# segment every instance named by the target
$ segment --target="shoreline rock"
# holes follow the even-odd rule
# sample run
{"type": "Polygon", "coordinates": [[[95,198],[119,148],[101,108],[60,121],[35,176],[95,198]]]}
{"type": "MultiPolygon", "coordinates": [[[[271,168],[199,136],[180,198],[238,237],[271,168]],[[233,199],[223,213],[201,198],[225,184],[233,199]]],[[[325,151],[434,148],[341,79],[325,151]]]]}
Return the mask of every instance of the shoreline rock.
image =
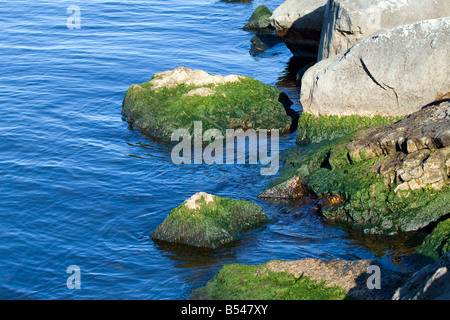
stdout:
{"type": "Polygon", "coordinates": [[[425,104],[450,98],[450,76],[448,72],[448,52],[450,52],[450,42],[448,36],[450,32],[450,17],[423,21],[408,25],[400,26],[359,41],[347,51],[321,61],[307,70],[302,79],[300,100],[303,107],[303,112],[318,117],[325,115],[345,116],[356,115],[365,117],[384,116],[403,116],[419,110],[425,104]]]}
{"type": "Polygon", "coordinates": [[[324,15],[324,24],[319,47],[318,61],[329,58],[341,52],[345,52],[359,41],[370,36],[375,33],[380,31],[390,29],[399,26],[413,23],[424,20],[441,18],[450,16],[450,3],[446,0],[436,0],[431,3],[421,0],[411,0],[407,1],[397,0],[329,0],[324,15]]]}
{"type": "Polygon", "coordinates": [[[395,291],[405,280],[407,273],[396,272],[382,269],[378,263],[373,260],[362,260],[348,261],[337,259],[326,261],[318,259],[307,258],[302,260],[292,261],[285,261],[275,260],[259,265],[242,265],[238,264],[226,265],[203,287],[196,290],[190,296],[190,300],[229,300],[233,299],[244,300],[328,300],[361,299],[385,300],[390,299],[395,291]],[[370,290],[367,284],[371,275],[368,271],[371,266],[376,266],[380,269],[382,276],[380,277],[381,285],[381,290],[370,290]]]}
{"type": "Polygon", "coordinates": [[[405,284],[398,288],[392,298],[392,300],[450,300],[450,252],[448,252],[434,263],[426,266],[411,276],[405,284]]]}
{"type": "Polygon", "coordinates": [[[322,208],[322,214],[329,219],[335,219],[347,222],[367,233],[383,233],[392,234],[422,229],[448,213],[448,202],[450,198],[449,178],[450,150],[450,102],[445,101],[436,105],[431,105],[393,124],[365,130],[340,138],[314,143],[288,159],[284,168],[281,183],[261,194],[260,198],[290,198],[294,199],[312,195],[317,198],[324,197],[337,197],[342,199],[341,203],[331,208],[322,208]]]}
{"type": "Polygon", "coordinates": [[[450,251],[450,218],[445,220],[438,223],[431,233],[426,236],[423,242],[416,250],[411,256],[407,257],[406,262],[416,268],[422,267],[428,264],[433,264],[441,258],[448,252],[450,251]]]}
{"type": "Polygon", "coordinates": [[[270,22],[276,33],[283,41],[293,54],[295,55],[316,57],[318,51],[325,7],[327,0],[288,0],[275,9],[270,19],[270,22]]]}

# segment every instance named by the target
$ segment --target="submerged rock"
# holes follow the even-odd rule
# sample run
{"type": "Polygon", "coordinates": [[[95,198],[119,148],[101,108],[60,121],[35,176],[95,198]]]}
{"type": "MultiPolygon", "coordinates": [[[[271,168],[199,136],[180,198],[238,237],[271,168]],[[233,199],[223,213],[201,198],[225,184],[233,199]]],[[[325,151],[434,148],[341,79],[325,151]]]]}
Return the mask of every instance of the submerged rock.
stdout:
{"type": "Polygon", "coordinates": [[[381,267],[374,260],[363,260],[347,261],[340,259],[326,261],[308,258],[295,261],[286,261],[274,260],[261,265],[246,265],[234,264],[224,266],[205,286],[194,291],[189,299],[196,300],[229,300],[233,299],[246,300],[331,300],[354,299],[389,299],[404,279],[407,274],[385,270],[381,271],[381,267]],[[371,290],[367,284],[371,275],[370,268],[376,266],[382,273],[380,279],[381,289],[371,290]]]}
{"type": "Polygon", "coordinates": [[[223,130],[239,128],[246,130],[250,128],[255,129],[279,129],[282,134],[287,133],[296,127],[298,114],[291,109],[292,102],[280,90],[254,79],[240,75],[216,76],[211,75],[201,70],[191,70],[187,68],[182,67],[155,74],[150,81],[139,85],[134,84],[128,90],[123,101],[122,108],[123,117],[132,125],[144,134],[170,142],[172,133],[177,129],[183,128],[192,131],[194,121],[202,121],[204,130],[213,129],[223,130]]]}
{"type": "Polygon", "coordinates": [[[412,24],[400,26],[359,41],[347,51],[321,61],[306,71],[302,79],[300,98],[304,113],[319,117],[323,115],[344,116],[354,115],[367,117],[382,116],[403,116],[419,110],[423,105],[448,98],[450,94],[449,88],[450,78],[448,63],[448,52],[450,52],[450,17],[423,21],[412,24]]]}
{"type": "Polygon", "coordinates": [[[257,34],[252,37],[251,41],[251,45],[250,54],[254,56],[258,55],[267,50],[282,42],[280,38],[277,36],[273,34],[257,34]]]}
{"type": "Polygon", "coordinates": [[[324,26],[321,36],[318,60],[326,59],[341,52],[345,52],[357,42],[379,31],[393,28],[402,25],[409,24],[423,20],[440,18],[450,16],[450,2],[446,0],[422,1],[424,0],[382,0],[330,0],[327,4],[324,16],[324,26]]]}
{"type": "Polygon", "coordinates": [[[342,204],[331,208],[322,208],[322,213],[330,219],[336,219],[348,222],[368,233],[384,233],[393,234],[399,232],[418,230],[427,226],[448,214],[448,203],[450,198],[449,177],[450,141],[447,137],[450,133],[450,104],[448,100],[439,104],[430,105],[398,122],[386,126],[369,129],[343,137],[312,144],[293,155],[286,161],[283,177],[284,181],[259,196],[266,198],[288,198],[336,196],[342,199],[342,204]]]}
{"type": "Polygon", "coordinates": [[[249,201],[228,199],[201,192],[194,195],[177,208],[173,209],[163,222],[159,225],[151,235],[151,239],[162,241],[188,245],[203,248],[213,249],[237,239],[240,233],[257,228],[268,222],[268,218],[261,207],[255,203],[249,201]]]}
{"type": "Polygon", "coordinates": [[[316,57],[318,51],[321,31],[322,29],[325,6],[328,0],[287,0],[276,9],[270,19],[270,22],[276,33],[284,42],[294,55],[307,56],[316,57]]]}

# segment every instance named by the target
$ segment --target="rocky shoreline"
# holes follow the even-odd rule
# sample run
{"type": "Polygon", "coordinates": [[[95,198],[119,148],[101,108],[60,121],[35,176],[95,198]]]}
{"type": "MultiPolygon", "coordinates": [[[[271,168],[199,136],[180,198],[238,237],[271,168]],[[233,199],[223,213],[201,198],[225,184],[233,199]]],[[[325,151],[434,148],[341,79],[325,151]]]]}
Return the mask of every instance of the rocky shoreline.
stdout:
{"type": "MultiPolygon", "coordinates": [[[[402,272],[381,269],[375,261],[361,260],[357,261],[305,259],[297,261],[270,261],[260,266],[226,265],[203,287],[194,291],[190,299],[365,299],[449,299],[450,285],[450,209],[450,78],[449,74],[450,30],[450,3],[438,0],[433,4],[420,1],[304,0],[288,0],[272,13],[266,6],[259,6],[243,29],[258,32],[252,41],[264,49],[263,37],[273,31],[295,55],[317,57],[317,62],[299,71],[301,104],[303,108],[301,117],[291,109],[292,101],[278,89],[242,75],[212,76],[203,71],[183,67],[157,74],[148,82],[130,87],[123,101],[122,115],[132,126],[143,133],[166,142],[170,142],[170,134],[177,128],[192,130],[193,121],[203,121],[205,129],[278,129],[282,133],[297,131],[297,143],[287,160],[277,184],[258,196],[265,199],[290,199],[300,204],[305,198],[312,199],[321,214],[329,221],[339,221],[364,234],[387,234],[393,237],[403,233],[427,230],[429,234],[415,253],[404,260],[410,270],[402,272]],[[382,273],[378,283],[375,277],[377,270],[382,273]]],[[[173,210],[151,236],[155,240],[212,249],[233,241],[241,233],[271,222],[258,205],[248,201],[226,199],[203,193],[198,193],[173,210]]]]}

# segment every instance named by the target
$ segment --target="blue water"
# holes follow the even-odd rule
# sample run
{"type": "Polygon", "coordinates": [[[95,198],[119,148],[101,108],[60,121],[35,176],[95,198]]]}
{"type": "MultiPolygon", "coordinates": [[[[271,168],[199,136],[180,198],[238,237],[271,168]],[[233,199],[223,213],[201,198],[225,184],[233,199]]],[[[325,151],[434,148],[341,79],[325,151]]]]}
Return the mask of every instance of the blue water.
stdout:
{"type": "MultiPolygon", "coordinates": [[[[375,258],[395,268],[395,250],[388,247],[375,250],[349,236],[344,229],[326,223],[308,206],[299,208],[260,200],[256,196],[267,188],[270,178],[261,176],[257,165],[192,165],[177,166],[171,163],[170,146],[158,143],[130,129],[121,116],[121,102],[130,84],[148,81],[152,74],[181,66],[204,70],[213,74],[243,74],[280,88],[297,101],[298,91],[290,73],[292,55],[282,43],[256,57],[249,54],[251,33],[241,30],[255,8],[263,3],[273,10],[284,1],[254,1],[250,3],[230,3],[213,0],[90,1],[83,3],[68,1],[0,1],[1,38],[0,114],[0,299],[186,299],[192,290],[204,284],[225,264],[234,262],[252,264],[262,263],[272,259],[331,258],[375,258]],[[171,210],[198,191],[259,202],[273,221],[264,228],[247,234],[237,244],[208,253],[158,247],[148,236],[171,210]],[[81,290],[68,290],[66,268],[75,264],[81,268],[81,290]],[[81,29],[69,30],[66,25],[68,5],[79,5],[81,10],[81,29]]],[[[282,140],[282,149],[294,146],[294,134],[282,140]]]]}

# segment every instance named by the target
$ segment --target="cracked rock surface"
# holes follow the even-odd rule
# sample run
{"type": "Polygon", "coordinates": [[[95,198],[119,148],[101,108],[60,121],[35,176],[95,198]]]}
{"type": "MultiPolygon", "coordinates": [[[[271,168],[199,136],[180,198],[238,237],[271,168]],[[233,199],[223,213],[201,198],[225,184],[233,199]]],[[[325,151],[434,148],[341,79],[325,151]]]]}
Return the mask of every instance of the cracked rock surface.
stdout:
{"type": "Polygon", "coordinates": [[[393,28],[397,26],[408,24],[423,20],[440,18],[450,16],[450,2],[446,0],[422,1],[424,0],[386,0],[382,1],[378,0],[330,0],[327,5],[324,17],[324,31],[321,36],[318,60],[325,59],[347,50],[357,42],[381,30],[393,28]]]}
{"type": "Polygon", "coordinates": [[[429,184],[434,189],[438,190],[448,184],[448,177],[450,173],[450,103],[448,100],[436,105],[428,106],[396,123],[382,127],[368,130],[348,145],[352,159],[357,159],[362,157],[366,160],[381,156],[385,156],[383,160],[375,165],[372,169],[382,175],[386,185],[392,185],[398,183],[396,190],[420,189],[429,184]]]}
{"type": "Polygon", "coordinates": [[[334,56],[328,59],[322,60],[309,69],[302,78],[301,93],[301,102],[304,112],[318,116],[323,115],[333,115],[342,116],[355,115],[372,117],[376,115],[387,116],[396,116],[407,115],[419,110],[423,106],[435,101],[442,100],[450,97],[450,81],[448,52],[450,52],[450,17],[422,21],[412,24],[400,26],[374,35],[358,42],[347,51],[334,56]]]}

